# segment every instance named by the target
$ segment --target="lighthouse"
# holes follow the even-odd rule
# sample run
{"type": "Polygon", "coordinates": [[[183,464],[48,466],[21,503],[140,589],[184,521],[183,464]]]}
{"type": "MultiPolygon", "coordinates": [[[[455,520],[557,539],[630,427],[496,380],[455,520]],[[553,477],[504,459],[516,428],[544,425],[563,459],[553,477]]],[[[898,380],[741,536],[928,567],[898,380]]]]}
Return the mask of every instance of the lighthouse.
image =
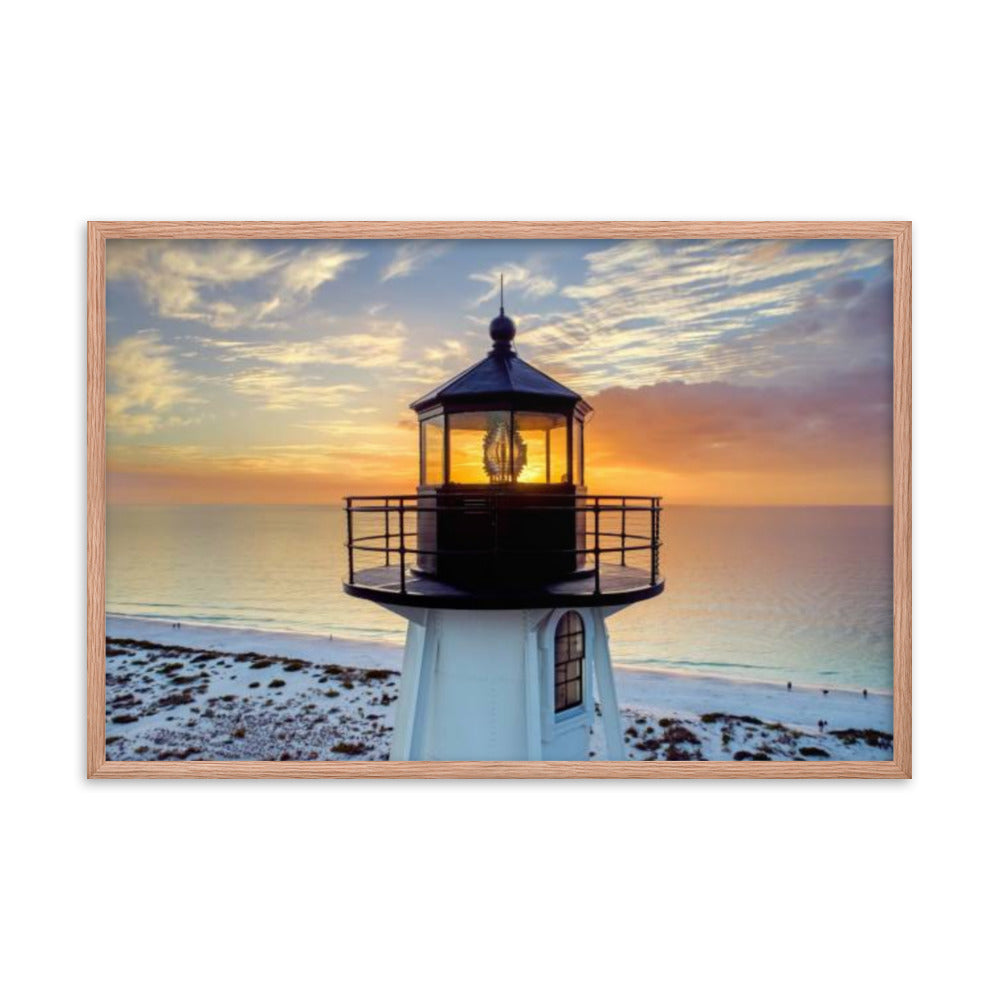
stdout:
{"type": "Polygon", "coordinates": [[[505,313],[501,294],[500,312],[490,325],[491,348],[483,359],[411,404],[419,425],[419,483],[414,494],[346,497],[348,570],[343,589],[354,597],[371,601],[407,619],[407,635],[391,750],[392,760],[583,760],[591,757],[595,723],[603,728],[603,757],[625,759],[606,622],[619,610],[660,594],[660,497],[589,494],[585,484],[585,430],[593,410],[581,396],[523,360],[514,348],[516,325],[505,313]]]}

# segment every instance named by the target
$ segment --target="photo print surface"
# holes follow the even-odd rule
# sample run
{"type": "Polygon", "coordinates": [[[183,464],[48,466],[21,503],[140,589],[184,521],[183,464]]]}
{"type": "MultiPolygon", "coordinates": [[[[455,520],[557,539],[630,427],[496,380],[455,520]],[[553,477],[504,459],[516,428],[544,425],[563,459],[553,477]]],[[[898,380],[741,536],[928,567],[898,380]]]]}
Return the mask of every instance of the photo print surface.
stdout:
{"type": "Polygon", "coordinates": [[[892,529],[893,251],[892,240],[160,240],[107,240],[107,363],[106,755],[127,761],[510,760],[880,761],[893,759],[892,529]]]}

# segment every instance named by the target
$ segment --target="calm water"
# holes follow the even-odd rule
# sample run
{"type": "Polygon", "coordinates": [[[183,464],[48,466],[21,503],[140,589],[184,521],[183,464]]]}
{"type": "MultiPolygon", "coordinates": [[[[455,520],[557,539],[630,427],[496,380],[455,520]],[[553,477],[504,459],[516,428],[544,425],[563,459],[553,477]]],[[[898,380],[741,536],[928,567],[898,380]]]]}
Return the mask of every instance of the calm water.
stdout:
{"type": "MultiPolygon", "coordinates": [[[[891,510],[887,508],[667,508],[664,517],[666,594],[618,613],[610,623],[617,664],[690,670],[734,677],[891,690],[891,510]]],[[[345,570],[343,514],[335,508],[306,506],[120,506],[108,508],[107,608],[108,612],[197,622],[330,633],[346,638],[403,640],[403,620],[365,601],[347,598],[339,585],[345,570]]]]}

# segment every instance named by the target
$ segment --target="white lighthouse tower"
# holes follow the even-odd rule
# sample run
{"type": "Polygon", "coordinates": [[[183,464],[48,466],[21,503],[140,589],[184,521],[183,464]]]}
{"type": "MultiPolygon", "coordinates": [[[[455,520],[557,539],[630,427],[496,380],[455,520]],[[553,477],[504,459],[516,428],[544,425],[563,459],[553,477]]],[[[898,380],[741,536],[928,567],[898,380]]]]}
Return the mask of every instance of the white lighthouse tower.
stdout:
{"type": "Polygon", "coordinates": [[[663,592],[659,563],[659,497],[587,495],[584,477],[584,428],[592,409],[580,396],[522,360],[512,346],[516,331],[502,304],[491,325],[492,348],[484,359],[412,404],[420,427],[420,482],[415,495],[346,498],[349,567],[345,592],[377,603],[409,621],[391,757],[395,760],[587,760],[598,704],[608,758],[625,758],[605,621],[620,608],[663,592]]]}

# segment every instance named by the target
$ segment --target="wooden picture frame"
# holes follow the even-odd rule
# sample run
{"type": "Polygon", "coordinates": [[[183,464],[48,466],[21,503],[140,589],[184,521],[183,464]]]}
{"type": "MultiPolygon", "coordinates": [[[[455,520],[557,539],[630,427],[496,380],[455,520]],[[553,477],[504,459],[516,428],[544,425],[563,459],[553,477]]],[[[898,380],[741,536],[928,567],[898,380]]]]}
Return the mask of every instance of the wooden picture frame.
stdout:
{"type": "Polygon", "coordinates": [[[911,222],[89,222],[88,227],[87,334],[87,495],[87,776],[103,778],[497,778],[910,778],[911,774],[911,222]],[[105,362],[106,332],[105,248],[107,239],[523,239],[626,238],[871,239],[893,240],[893,684],[894,756],[890,762],[711,762],[707,761],[593,762],[518,762],[182,761],[145,762],[107,761],[105,750],[105,362]]]}

